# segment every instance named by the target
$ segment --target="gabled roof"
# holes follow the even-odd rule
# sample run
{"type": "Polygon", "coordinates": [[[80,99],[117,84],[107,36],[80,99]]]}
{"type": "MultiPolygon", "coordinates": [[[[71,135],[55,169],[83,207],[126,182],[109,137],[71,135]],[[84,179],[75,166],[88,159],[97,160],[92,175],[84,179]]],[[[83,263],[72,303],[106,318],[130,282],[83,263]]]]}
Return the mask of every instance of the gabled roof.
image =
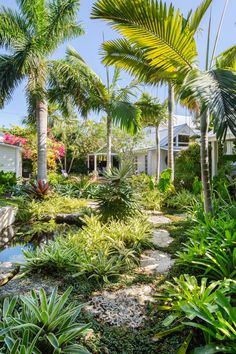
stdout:
{"type": "MultiPolygon", "coordinates": [[[[156,149],[156,145],[155,128],[149,127],[151,128],[145,128],[144,131],[145,135],[145,140],[134,149],[135,151],[142,150],[149,150],[156,149]]],[[[181,134],[186,135],[193,136],[197,134],[197,131],[193,129],[187,124],[186,123],[184,124],[178,125],[173,127],[173,138],[177,137],[177,135],[181,134]]],[[[160,129],[160,144],[161,148],[165,149],[168,144],[168,130],[169,129],[165,128],[164,129],[160,129]]]]}

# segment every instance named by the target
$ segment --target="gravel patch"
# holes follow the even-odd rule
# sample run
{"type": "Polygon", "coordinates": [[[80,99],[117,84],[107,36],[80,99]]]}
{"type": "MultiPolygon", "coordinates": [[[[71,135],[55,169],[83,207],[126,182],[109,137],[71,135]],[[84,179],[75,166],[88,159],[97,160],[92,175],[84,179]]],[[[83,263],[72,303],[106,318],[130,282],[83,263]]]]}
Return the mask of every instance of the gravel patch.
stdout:
{"type": "Polygon", "coordinates": [[[155,291],[151,286],[145,285],[138,286],[133,286],[129,288],[123,289],[113,292],[104,291],[100,294],[93,296],[89,302],[85,309],[96,317],[101,321],[107,323],[111,325],[120,326],[127,326],[133,328],[137,328],[142,326],[147,318],[146,313],[146,304],[149,302],[155,302],[151,294],[155,291]]]}

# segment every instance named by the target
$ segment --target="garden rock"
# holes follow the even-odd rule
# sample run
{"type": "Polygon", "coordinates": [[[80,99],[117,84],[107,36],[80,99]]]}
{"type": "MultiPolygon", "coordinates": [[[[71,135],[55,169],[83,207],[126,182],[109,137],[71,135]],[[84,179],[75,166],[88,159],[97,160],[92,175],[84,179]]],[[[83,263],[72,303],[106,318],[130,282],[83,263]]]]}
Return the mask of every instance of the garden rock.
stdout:
{"type": "Polygon", "coordinates": [[[173,238],[172,238],[167,230],[158,229],[153,231],[152,242],[155,246],[162,247],[164,248],[169,246],[173,241],[173,238]]]}
{"type": "Polygon", "coordinates": [[[146,285],[142,285],[138,286],[133,286],[129,288],[123,289],[113,292],[104,291],[100,294],[93,296],[90,301],[85,310],[91,313],[101,321],[105,322],[111,325],[120,326],[127,326],[133,328],[137,328],[142,326],[147,318],[145,309],[148,302],[154,302],[152,295],[154,293],[154,289],[150,286],[146,285]]]}
{"type": "Polygon", "coordinates": [[[54,221],[58,224],[63,224],[63,223],[71,225],[76,225],[80,227],[81,227],[85,224],[84,223],[82,220],[82,219],[84,216],[84,214],[78,213],[75,213],[71,214],[59,214],[55,216],[45,215],[43,215],[40,219],[40,221],[47,222],[48,222],[51,220],[56,220],[54,221]]]}
{"type": "Polygon", "coordinates": [[[171,266],[174,264],[174,260],[171,259],[170,255],[161,251],[154,251],[148,250],[150,251],[146,251],[141,257],[141,261],[140,264],[142,271],[149,274],[158,273],[163,274],[170,270],[171,266]]]}
{"type": "Polygon", "coordinates": [[[157,225],[163,224],[167,224],[171,223],[171,220],[163,215],[159,214],[161,215],[153,215],[149,216],[148,220],[150,220],[148,221],[154,225],[154,226],[157,225]]]}

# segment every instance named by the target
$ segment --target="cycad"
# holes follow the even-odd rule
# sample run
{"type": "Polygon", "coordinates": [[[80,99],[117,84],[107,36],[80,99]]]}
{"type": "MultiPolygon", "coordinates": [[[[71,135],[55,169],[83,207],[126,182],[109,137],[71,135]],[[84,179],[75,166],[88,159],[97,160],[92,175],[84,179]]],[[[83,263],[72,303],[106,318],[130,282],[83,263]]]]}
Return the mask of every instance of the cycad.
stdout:
{"type": "Polygon", "coordinates": [[[16,0],[19,8],[17,11],[2,7],[0,8],[0,47],[6,49],[6,54],[0,55],[0,103],[2,107],[6,101],[10,100],[14,89],[25,79],[28,81],[25,90],[30,112],[35,111],[38,128],[38,179],[46,180],[47,176],[46,151],[47,129],[47,85],[50,72],[50,56],[59,46],[67,40],[78,36],[83,33],[81,26],[77,21],[77,13],[79,9],[80,1],[78,0],[55,1],[37,0],[16,0]]]}

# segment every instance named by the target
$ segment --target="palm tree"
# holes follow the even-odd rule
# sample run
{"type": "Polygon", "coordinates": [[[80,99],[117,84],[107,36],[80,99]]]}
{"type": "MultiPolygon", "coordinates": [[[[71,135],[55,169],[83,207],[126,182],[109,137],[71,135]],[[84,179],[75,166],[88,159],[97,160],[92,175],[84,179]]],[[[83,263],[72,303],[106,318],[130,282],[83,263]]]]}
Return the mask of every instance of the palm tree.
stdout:
{"type": "Polygon", "coordinates": [[[43,0],[16,0],[19,7],[18,11],[3,7],[0,10],[0,47],[4,48],[8,53],[0,56],[0,105],[3,106],[5,102],[11,99],[12,93],[15,87],[21,83],[24,79],[27,79],[27,85],[25,90],[28,102],[29,110],[35,114],[37,122],[38,148],[38,179],[47,180],[47,127],[48,105],[47,84],[51,66],[50,57],[53,52],[63,43],[67,40],[78,36],[83,33],[81,26],[77,21],[77,15],[80,4],[80,0],[67,0],[63,1],[43,0]]]}
{"type": "Polygon", "coordinates": [[[209,112],[211,115],[219,138],[223,138],[228,126],[234,128],[236,115],[235,108],[235,74],[228,70],[217,69],[201,71],[196,67],[197,50],[194,36],[204,15],[212,2],[212,0],[204,0],[194,13],[190,12],[186,18],[171,5],[167,7],[162,1],[154,0],[133,1],[128,3],[124,0],[117,0],[115,8],[110,0],[100,0],[93,6],[92,17],[107,20],[124,38],[109,42],[104,44],[106,64],[115,64],[127,70],[152,84],[161,79],[164,80],[168,79],[176,89],[181,88],[181,99],[185,100],[191,107],[195,106],[199,110],[201,118],[201,159],[205,212],[212,212],[212,207],[209,172],[207,131],[209,112]]]}
{"type": "Polygon", "coordinates": [[[136,133],[140,125],[140,117],[141,113],[139,108],[130,100],[133,95],[133,90],[136,85],[133,81],[129,86],[120,88],[118,85],[120,78],[120,70],[115,69],[111,82],[108,74],[107,77],[107,82],[105,85],[98,76],[94,73],[73,48],[69,48],[67,52],[67,56],[65,60],[55,62],[50,84],[51,84],[50,94],[53,100],[57,100],[62,106],[65,99],[70,98],[75,106],[77,106],[83,116],[87,116],[89,112],[94,111],[94,112],[105,113],[107,124],[107,169],[110,170],[112,166],[112,125],[114,124],[131,133],[136,133]],[[86,90],[83,89],[86,85],[86,90]],[[81,82],[83,87],[81,89],[81,82]]]}
{"type": "Polygon", "coordinates": [[[162,123],[166,122],[167,118],[167,108],[166,103],[162,104],[158,100],[153,98],[150,94],[146,93],[143,93],[140,99],[137,103],[138,106],[141,110],[141,120],[142,126],[146,127],[150,127],[151,126],[155,128],[156,144],[157,155],[156,168],[156,176],[157,182],[159,182],[160,174],[160,133],[159,131],[161,123],[162,123]]]}

